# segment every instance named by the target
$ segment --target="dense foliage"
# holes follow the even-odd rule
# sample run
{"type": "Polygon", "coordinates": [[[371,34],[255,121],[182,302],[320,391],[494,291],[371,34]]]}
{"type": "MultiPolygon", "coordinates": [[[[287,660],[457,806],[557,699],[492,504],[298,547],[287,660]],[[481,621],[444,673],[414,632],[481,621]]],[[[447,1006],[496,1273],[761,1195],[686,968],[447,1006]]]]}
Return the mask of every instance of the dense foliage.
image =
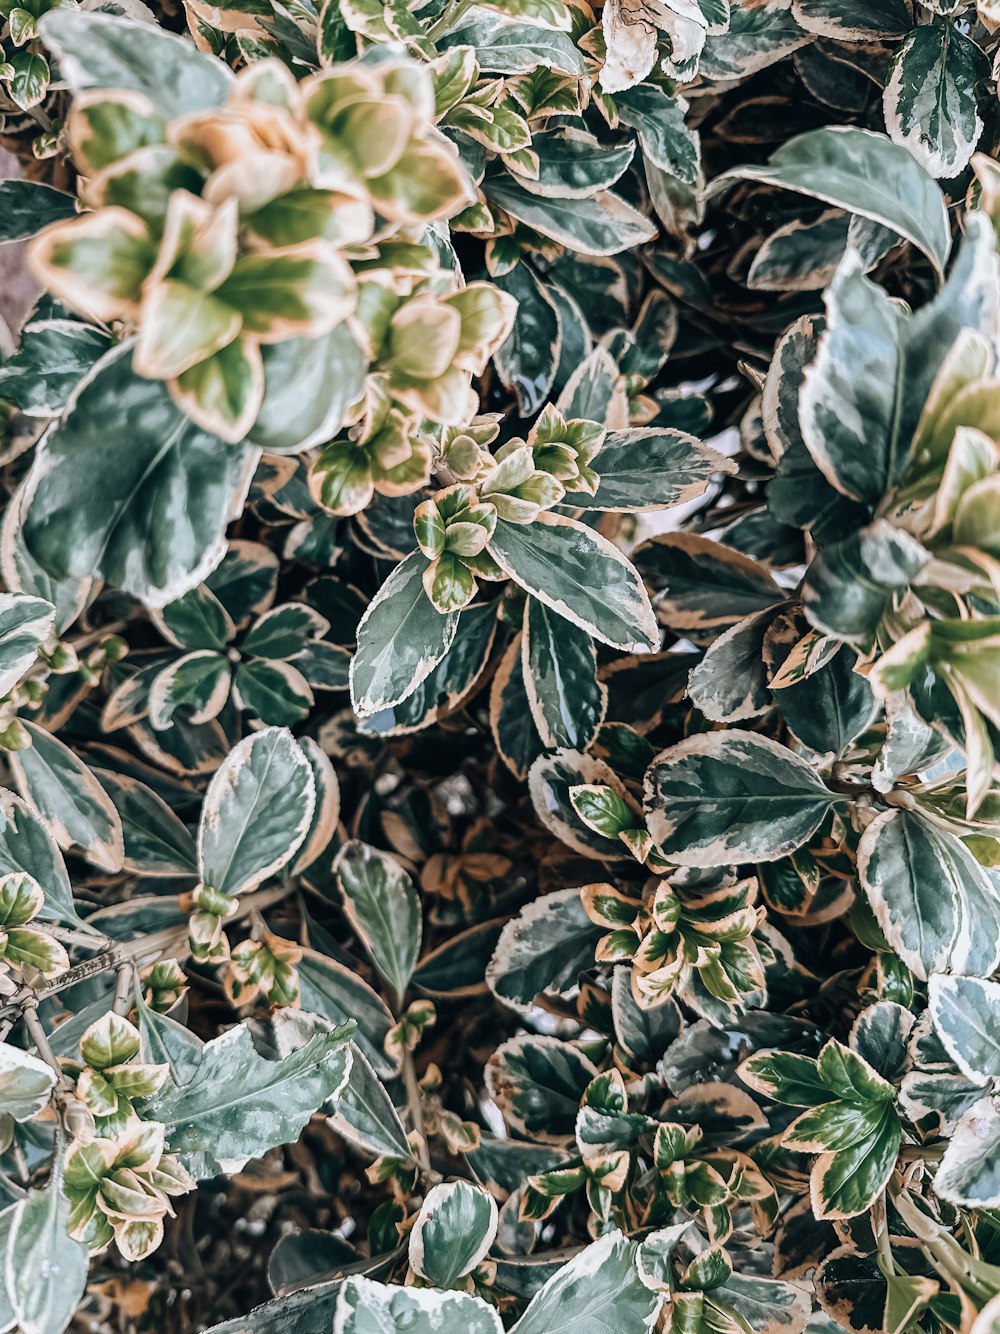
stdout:
{"type": "Polygon", "coordinates": [[[190,0],[149,8],[139,0],[2,0],[1,138],[22,174],[0,184],[0,241],[19,242],[41,293],[0,363],[0,749],[0,1330],[248,1334],[796,1334],[1000,1332],[1000,194],[997,0],[190,0]]]}

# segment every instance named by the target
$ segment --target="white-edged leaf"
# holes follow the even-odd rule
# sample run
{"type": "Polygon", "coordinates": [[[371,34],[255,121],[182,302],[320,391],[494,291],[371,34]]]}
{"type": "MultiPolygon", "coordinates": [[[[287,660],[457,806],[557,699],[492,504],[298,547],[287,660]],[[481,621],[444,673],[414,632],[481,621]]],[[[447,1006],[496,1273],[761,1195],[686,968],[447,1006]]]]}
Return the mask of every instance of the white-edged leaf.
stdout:
{"type": "Polygon", "coordinates": [[[334,863],[334,870],[342,893],[346,915],[384,979],[388,982],[397,998],[401,998],[406,990],[419,952],[422,930],[420,904],[409,876],[393,856],[353,839],[340,849],[334,863]]]}
{"type": "Polygon", "coordinates": [[[44,599],[17,592],[0,594],[0,696],[6,695],[30,669],[36,661],[38,648],[52,635],[55,625],[55,607],[44,599]]]}
{"type": "Polygon", "coordinates": [[[908,149],[877,133],[851,126],[831,126],[797,135],[779,147],[766,165],[738,166],[715,178],[710,193],[718,193],[740,179],[760,181],[816,198],[882,224],[916,245],[928,257],[941,276],[952,244],[944,198],[936,183],[908,149]]]}
{"type": "Polygon", "coordinates": [[[805,844],[837,802],[810,765],[787,748],[763,736],[735,729],[690,737],[656,756],[647,771],[645,781],[645,808],[650,834],[669,859],[686,866],[722,866],[737,862],[771,861],[787,855],[805,844]]]}
{"type": "Polygon", "coordinates": [[[358,647],[350,668],[351,699],[356,712],[363,718],[400,703],[416,690],[447,652],[457,632],[459,613],[440,614],[432,605],[424,590],[422,577],[428,563],[422,552],[416,549],[389,576],[366,610],[357,628],[358,647]]]}
{"type": "Polygon", "coordinates": [[[56,1075],[48,1064],[27,1052],[6,1043],[0,1045],[0,1115],[9,1115],[17,1122],[30,1120],[47,1105],[56,1075]]]}
{"type": "Polygon", "coordinates": [[[651,1328],[661,1306],[661,1297],[644,1285],[637,1266],[637,1243],[627,1240],[620,1231],[613,1230],[582,1250],[557,1272],[533,1297],[524,1313],[512,1328],[511,1334],[584,1334],[622,1334],[626,1330],[638,1333],[651,1328]]]}
{"type": "Polygon", "coordinates": [[[460,1292],[445,1292],[383,1284],[361,1276],[350,1276],[344,1282],[338,1295],[332,1334],[390,1334],[404,1330],[409,1334],[504,1334],[504,1328],[496,1310],[477,1296],[460,1292]]]}
{"type": "Polygon", "coordinates": [[[635,569],[620,550],[594,530],[565,517],[543,511],[532,525],[517,525],[499,519],[487,549],[509,576],[546,606],[605,643],[628,652],[637,646],[654,649],[659,646],[659,631],[645,589],[635,569]]]}
{"type": "Polygon", "coordinates": [[[882,813],[867,827],[858,847],[858,872],[869,901],[888,943],[921,980],[943,971],[989,977],[1000,962],[1000,891],[986,870],[979,865],[960,839],[930,823],[917,812],[894,809],[882,813]]]}
{"type": "Polygon", "coordinates": [[[56,1178],[45,1191],[33,1190],[15,1206],[7,1245],[4,1277],[8,1297],[22,1334],[61,1334],[70,1324],[85,1288],[89,1265],[87,1247],[70,1237],[67,1229],[68,1207],[56,1178]]]}
{"type": "Polygon", "coordinates": [[[167,119],[221,104],[227,97],[233,78],[225,63],[151,22],[138,22],[122,15],[80,11],[74,8],[54,8],[44,13],[38,26],[47,47],[59,57],[59,74],[74,92],[95,88],[139,92],[153,103],[154,110],[167,119]]]}
{"type": "Polygon", "coordinates": [[[409,1236],[409,1262],[413,1270],[436,1287],[452,1288],[486,1257],[497,1231],[498,1213],[496,1202],[488,1192],[465,1181],[437,1184],[427,1194],[409,1236]]]}
{"type": "Polygon", "coordinates": [[[194,1158],[207,1155],[217,1163],[244,1162],[295,1139],[314,1112],[336,1095],[349,1076],[351,1059],[349,1026],[313,1035],[302,1047],[277,1060],[264,1059],[256,1050],[247,1024],[239,1024],[204,1045],[198,1067],[182,1087],[169,1087],[143,1104],[143,1117],[165,1123],[170,1151],[194,1158]]]}
{"type": "Polygon", "coordinates": [[[121,870],[124,860],[124,842],[121,819],[113,803],[94,775],[78,756],[54,735],[34,723],[22,721],[33,742],[29,747],[10,756],[11,767],[22,795],[47,826],[61,848],[74,850],[94,865],[111,872],[121,870]]]}
{"type": "Polygon", "coordinates": [[[233,895],[253,887],[286,865],[302,843],[310,827],[315,801],[315,782],[309,762],[287,729],[269,728],[245,738],[229,754],[212,779],[204,801],[198,835],[199,870],[203,883],[221,892],[233,895]]]}
{"type": "Polygon", "coordinates": [[[905,146],[933,177],[949,179],[964,171],[984,129],[977,103],[978,87],[989,75],[989,62],[982,50],[953,23],[947,22],[916,25],[907,35],[893,58],[883,96],[883,109],[886,128],[894,141],[905,146]]]}
{"type": "Polygon", "coordinates": [[[928,988],[929,1007],[935,1030],[949,1055],[965,1076],[974,1082],[983,1082],[1000,1078],[1000,984],[980,977],[935,975],[930,978],[928,988]]]}

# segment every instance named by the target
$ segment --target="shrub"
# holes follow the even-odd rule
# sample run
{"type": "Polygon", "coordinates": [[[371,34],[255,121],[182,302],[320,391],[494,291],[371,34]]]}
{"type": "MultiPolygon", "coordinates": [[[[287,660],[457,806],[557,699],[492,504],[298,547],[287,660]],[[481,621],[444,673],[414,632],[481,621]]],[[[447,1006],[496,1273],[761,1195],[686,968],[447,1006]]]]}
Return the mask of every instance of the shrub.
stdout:
{"type": "Polygon", "coordinates": [[[20,241],[41,293],[0,366],[5,500],[0,545],[0,1020],[0,1328],[237,1334],[555,1334],[993,1333],[1000,1328],[1000,311],[995,4],[843,0],[324,0],[98,4],[4,5],[4,139],[22,174],[0,184],[0,241],[20,241]]]}

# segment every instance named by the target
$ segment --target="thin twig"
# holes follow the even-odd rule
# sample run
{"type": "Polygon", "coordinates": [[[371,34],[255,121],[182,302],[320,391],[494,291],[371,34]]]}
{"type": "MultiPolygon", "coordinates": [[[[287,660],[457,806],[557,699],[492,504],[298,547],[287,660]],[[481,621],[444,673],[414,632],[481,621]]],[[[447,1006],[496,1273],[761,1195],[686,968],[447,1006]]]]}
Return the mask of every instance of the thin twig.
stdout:
{"type": "Polygon", "coordinates": [[[113,1013],[123,1015],[129,1006],[132,982],[137,970],[133,960],[129,959],[119,965],[117,973],[115,990],[112,1006],[113,1013]]]}
{"type": "Polygon", "coordinates": [[[407,1097],[407,1107],[412,1127],[420,1137],[418,1148],[418,1159],[425,1172],[429,1172],[431,1168],[422,1108],[422,1097],[411,1052],[406,1048],[403,1059],[403,1074],[407,1097]]]}
{"type": "Polygon", "coordinates": [[[23,1011],[23,1019],[29,1035],[40,1057],[55,1073],[60,1084],[64,1082],[65,1077],[61,1065],[52,1050],[42,1024],[37,1015],[36,1004],[25,1004],[23,1011]]]}
{"type": "MultiPolygon", "coordinates": [[[[187,927],[174,927],[128,942],[116,942],[107,937],[96,934],[87,940],[107,942],[107,947],[99,953],[64,972],[43,987],[33,990],[24,988],[0,1009],[0,1021],[18,1017],[25,1007],[50,997],[82,981],[117,968],[127,961],[134,965],[141,961],[152,962],[161,957],[187,956],[187,927]]],[[[248,895],[240,903],[237,911],[227,924],[232,924],[287,897],[295,887],[291,883],[248,895]]]]}

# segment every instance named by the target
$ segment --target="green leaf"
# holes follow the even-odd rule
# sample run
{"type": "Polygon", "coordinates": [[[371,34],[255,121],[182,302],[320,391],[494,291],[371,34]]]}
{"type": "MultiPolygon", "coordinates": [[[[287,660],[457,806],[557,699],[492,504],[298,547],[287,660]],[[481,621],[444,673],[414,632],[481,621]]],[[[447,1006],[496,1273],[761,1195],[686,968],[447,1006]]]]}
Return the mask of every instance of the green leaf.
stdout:
{"type": "Polygon", "coordinates": [[[625,801],[627,794],[624,785],[607,764],[591,755],[567,750],[561,750],[540,756],[532,766],[529,775],[529,788],[537,816],[561,841],[583,856],[605,860],[632,861],[632,856],[618,838],[608,838],[581,819],[574,800],[574,789],[595,786],[610,788],[617,797],[625,801]]]}
{"type": "Polygon", "coordinates": [[[749,1058],[739,1069],[740,1078],[757,1092],[774,1101],[798,1107],[813,1107],[830,1104],[834,1096],[820,1076],[816,1059],[798,1053],[778,1051],[765,1051],[749,1058]]]}
{"type": "Polygon", "coordinates": [[[492,992],[501,1000],[515,1009],[526,1011],[532,1007],[537,996],[545,991],[564,992],[575,986],[581,970],[593,965],[595,945],[602,931],[586,916],[578,889],[571,888],[544,895],[529,904],[505,926],[486,972],[486,980],[492,992]]]}
{"type": "Polygon", "coordinates": [[[897,482],[905,470],[918,420],[947,352],[963,328],[989,327],[996,319],[996,265],[992,228],[982,216],[972,213],[966,219],[966,233],[947,283],[935,299],[911,315],[864,275],[862,260],[853,249],[847,252],[825,297],[827,327],[819,341],[816,358],[806,375],[799,398],[799,419],[804,442],[827,481],[843,494],[877,507],[888,487],[897,482]]]}
{"type": "Polygon", "coordinates": [[[583,255],[600,256],[615,255],[651,240],[656,234],[656,226],[620,197],[609,191],[601,191],[585,199],[542,198],[524,189],[507,175],[488,178],[483,187],[487,199],[519,222],[583,255]]]}
{"type": "Polygon", "coordinates": [[[46,642],[53,633],[55,624],[55,608],[47,600],[20,593],[0,593],[0,696],[6,695],[36,662],[38,648],[46,642]]]}
{"type": "Polygon", "coordinates": [[[5,1283],[8,1298],[18,1325],[23,1334],[61,1334],[69,1326],[85,1288],[89,1266],[87,1247],[69,1237],[67,1229],[68,1207],[62,1193],[57,1176],[45,1191],[33,1190],[14,1207],[6,1250],[5,1283]]]}
{"type": "Polygon", "coordinates": [[[569,1140],[573,1135],[580,1101],[587,1086],[598,1072],[591,1061],[574,1047],[557,1038],[545,1036],[524,1036],[510,1039],[499,1046],[486,1065],[486,1086],[509,1125],[521,1137],[558,1144],[569,1140]]]}
{"type": "Polygon", "coordinates": [[[317,952],[307,949],[296,966],[300,985],[300,1004],[304,1012],[313,1013],[337,1026],[353,1021],[358,1025],[352,1038],[355,1045],[368,1060],[380,1078],[389,1080],[398,1073],[398,1059],[394,1061],[385,1053],[385,1040],[395,1020],[384,1001],[356,972],[317,952]]]}
{"type": "Polygon", "coordinates": [[[202,883],[230,896],[254,887],[286,865],[304,840],[311,822],[315,800],[315,784],[310,764],[287,729],[269,728],[246,737],[229,754],[215,774],[205,797],[198,834],[198,860],[202,883]]]}
{"type": "MultiPolygon", "coordinates": [[[[27,511],[23,532],[28,552],[55,578],[98,576],[154,606],[164,606],[198,583],[225,555],[224,529],[232,510],[245,497],[256,462],[256,452],[227,445],[195,425],[174,405],[163,383],[137,377],[131,369],[131,348],[125,344],[110,351],[80,384],[63,418],[37,449],[27,484],[27,511]],[[123,418],[130,422],[127,441],[120,432],[123,418]]],[[[60,14],[93,19],[102,17],[63,10],[60,14]]]]}
{"type": "Polygon", "coordinates": [[[979,85],[989,77],[989,62],[980,47],[950,22],[914,26],[894,55],[883,96],[883,111],[887,131],[896,143],[903,144],[933,177],[949,179],[964,171],[984,129],[977,105],[979,85]]]}
{"type": "Polygon", "coordinates": [[[123,869],[141,875],[159,876],[196,873],[197,867],[197,853],[194,839],[184,824],[161,797],[137,779],[105,769],[94,769],[93,774],[110,797],[120,817],[124,839],[124,856],[123,869]]]}
{"type": "Polygon", "coordinates": [[[771,861],[795,851],[806,842],[825,819],[836,800],[808,764],[791,751],[760,735],[735,730],[692,737],[661,753],[647,770],[644,802],[649,830],[664,855],[684,866],[720,866],[742,861],[771,861]]]}
{"type": "Polygon", "coordinates": [[[556,614],[535,598],[527,598],[524,630],[521,642],[522,668],[529,706],[543,744],[549,749],[559,747],[586,750],[596,735],[606,711],[607,691],[597,678],[597,660],[593,642],[588,634],[556,614]]]}
{"type": "Polygon", "coordinates": [[[296,666],[287,662],[256,659],[238,664],[234,678],[234,695],[240,706],[266,724],[277,726],[291,726],[307,717],[314,700],[311,688],[296,666]]]}
{"type": "Polygon", "coordinates": [[[346,915],[382,976],[389,984],[397,1000],[401,1000],[407,988],[419,953],[422,930],[420,904],[409,876],[394,858],[357,840],[352,840],[341,848],[334,863],[334,870],[343,898],[346,915]]]}
{"type": "MultiPolygon", "coordinates": [[[[30,318],[21,330],[18,348],[0,367],[0,393],[28,414],[40,416],[55,416],[63,409],[77,383],[109,348],[110,341],[105,331],[69,318],[30,318]]],[[[0,183],[0,209],[2,204],[4,186],[13,182],[0,183]]]]}
{"type": "Polygon", "coordinates": [[[895,809],[883,812],[867,828],[858,847],[858,873],[873,911],[888,942],[914,974],[924,980],[933,973],[945,971],[982,976],[992,975],[1000,962],[1000,893],[987,871],[979,865],[957,837],[938,828],[916,812],[895,809]]]}
{"type": "Polygon", "coordinates": [[[560,319],[551,294],[526,264],[520,263],[508,274],[498,275],[497,285],[516,299],[519,305],[512,331],[494,355],[496,369],[503,382],[515,390],[522,415],[533,415],[542,407],[552,386],[559,363],[561,340],[560,319]]]}
{"type": "Polygon", "coordinates": [[[0,181],[0,243],[25,239],[34,235],[45,226],[77,216],[74,200],[72,195],[38,182],[13,179],[0,181]]]}
{"type": "Polygon", "coordinates": [[[349,1026],[314,1035],[303,1047],[280,1059],[269,1060],[257,1054],[248,1027],[241,1023],[205,1044],[197,1070],[183,1087],[168,1088],[143,1104],[143,1116],[165,1123],[170,1151],[187,1156],[206,1155],[220,1164],[230,1160],[242,1163],[295,1139],[312,1114],[338,1093],[350,1071],[349,1026]]]}
{"type": "Polygon", "coordinates": [[[44,57],[24,49],[13,54],[9,62],[13,69],[13,73],[6,81],[6,86],[12,101],[24,111],[36,106],[45,98],[50,82],[50,67],[44,57]]]}
{"type": "Polygon", "coordinates": [[[435,1185],[428,1193],[409,1237],[409,1263],[415,1273],[439,1288],[451,1288],[480,1264],[489,1250],[497,1231],[498,1215],[496,1201],[486,1191],[463,1181],[435,1185]]]}
{"type": "Polygon", "coordinates": [[[458,629],[459,613],[442,615],[433,607],[424,590],[422,576],[429,563],[421,551],[412,552],[390,575],[368,607],[357,628],[358,647],[350,669],[351,698],[356,712],[363,718],[406,700],[428,676],[449,650],[458,629]]]}
{"type": "Polygon", "coordinates": [[[819,1156],[813,1169],[810,1185],[814,1211],[818,1218],[848,1218],[866,1212],[884,1188],[894,1168],[902,1139],[902,1128],[890,1104],[885,1104],[878,1126],[870,1134],[853,1145],[819,1156]]]}
{"type": "Polygon", "coordinates": [[[257,657],[269,659],[290,659],[303,650],[309,640],[321,637],[330,628],[324,617],[305,603],[286,603],[269,610],[252,626],[242,641],[241,652],[257,657]]]}
{"type": "Polygon", "coordinates": [[[930,559],[930,553],[905,530],[894,526],[884,519],[877,519],[874,523],[824,547],[810,567],[803,586],[803,603],[810,620],[824,632],[849,641],[864,644],[870,641],[882,617],[891,606],[893,598],[903,593],[930,559]]]}
{"type": "Polygon", "coordinates": [[[156,618],[169,639],[186,649],[224,651],[236,632],[233,621],[224,605],[209,587],[202,585],[189,591],[180,598],[166,605],[156,618]]]}
{"type": "Polygon", "coordinates": [[[136,1020],[142,1040],[141,1061],[168,1066],[168,1082],[170,1087],[181,1087],[193,1076],[200,1062],[204,1043],[187,1028],[176,1020],[151,1009],[139,996],[136,1003],[136,1020]]]}
{"type": "Polygon", "coordinates": [[[610,147],[602,144],[590,134],[571,128],[532,134],[530,149],[538,161],[538,178],[519,177],[518,182],[523,188],[542,197],[585,198],[611,186],[622,176],[634,155],[634,144],[628,143],[610,147]]]}
{"type": "Polygon", "coordinates": [[[882,37],[902,37],[911,31],[912,18],[904,0],[793,0],[793,11],[798,22],[807,31],[845,41],[865,41],[882,37]]]}
{"type": "Polygon", "coordinates": [[[884,1102],[893,1100],[895,1093],[893,1085],[881,1076],[853,1049],[832,1038],[823,1046],[817,1061],[818,1072],[825,1085],[840,1098],[862,1103],[870,1101],[884,1102]]]}
{"type": "Polygon", "coordinates": [[[136,21],[122,16],[59,7],[46,12],[39,21],[39,30],[48,48],[58,56],[60,76],[74,92],[95,88],[138,92],[148,99],[156,112],[166,119],[184,116],[203,109],[220,105],[227,97],[233,78],[225,63],[154,24],[136,21]]]}
{"type": "Polygon", "coordinates": [[[586,66],[583,55],[569,35],[558,31],[535,27],[474,5],[438,42],[442,49],[466,46],[474,47],[480,70],[504,74],[523,73],[540,67],[573,75],[584,74],[586,66]]]}
{"type": "Polygon", "coordinates": [[[5,1043],[0,1046],[0,1115],[10,1116],[17,1122],[29,1121],[47,1105],[55,1082],[55,1074],[49,1065],[29,1053],[5,1043]]]}
{"type": "Polygon", "coordinates": [[[486,548],[505,572],[530,594],[557,613],[606,644],[628,651],[638,646],[654,649],[659,646],[659,634],[648,597],[637,573],[618,548],[590,528],[567,518],[544,512],[530,525],[516,525],[500,519],[486,548]]]}
{"type": "Polygon", "coordinates": [[[426,1289],[385,1285],[366,1278],[352,1276],[345,1280],[338,1296],[334,1326],[338,1334],[380,1334],[404,1329],[409,1334],[503,1334],[503,1326],[495,1309],[475,1295],[458,1292],[445,1293],[426,1289]]]}
{"type": "Polygon", "coordinates": [[[933,1182],[935,1193],[951,1203],[973,1209],[994,1209],[1000,1206],[1000,1114],[989,1097],[978,1102],[962,1117],[945,1150],[933,1182]]]}
{"type": "Polygon", "coordinates": [[[979,1083],[1000,1078],[1000,984],[977,977],[936,975],[929,979],[928,994],[930,1011],[935,1030],[949,1056],[968,1079],[979,1083]]]}
{"type": "Polygon", "coordinates": [[[272,453],[296,453],[328,441],[341,426],[347,407],[357,401],[363,389],[365,359],[345,322],[317,338],[291,338],[262,347],[265,385],[263,403],[248,437],[248,443],[272,453]]]}
{"type": "Polygon", "coordinates": [[[499,756],[509,771],[522,781],[527,778],[532,764],[545,752],[528,704],[524,679],[520,637],[516,636],[509,644],[493,677],[490,693],[490,721],[491,733],[499,756]]]}
{"type": "Polygon", "coordinates": [[[716,26],[706,39],[698,69],[707,79],[727,81],[746,77],[774,64],[811,40],[794,19],[788,0],[765,0],[750,7],[731,4],[729,24],[716,26]]]}
{"type": "Polygon", "coordinates": [[[788,725],[801,742],[820,754],[832,753],[839,758],[844,755],[852,743],[873,723],[879,712],[879,705],[866,678],[854,670],[856,655],[845,646],[827,663],[796,684],[774,691],[774,699],[788,725]]]}
{"type": "Polygon", "coordinates": [[[731,461],[684,432],[653,427],[608,432],[593,465],[601,480],[593,497],[580,493],[568,493],[566,501],[591,510],[618,512],[645,512],[687,503],[705,492],[713,476],[733,473],[736,467],[731,461]]]}
{"type": "Polygon", "coordinates": [[[700,166],[700,146],[697,134],[689,129],[684,121],[688,103],[682,98],[672,97],[662,88],[652,83],[643,82],[615,96],[615,104],[620,121],[636,131],[645,157],[659,169],[688,184],[695,184],[700,166]]]}
{"type": "Polygon", "coordinates": [[[114,872],[123,868],[124,846],[121,820],[112,802],[91,771],[70,748],[51,733],[31,722],[21,721],[31,739],[31,746],[10,755],[11,767],[23,796],[48,827],[61,848],[75,850],[93,864],[106,871],[114,872]]]}
{"type": "Polygon", "coordinates": [[[412,1155],[405,1131],[390,1097],[365,1055],[354,1045],[349,1079],[339,1093],[333,1112],[328,1119],[335,1130],[372,1157],[387,1156],[407,1161],[412,1155]]]}
{"type": "Polygon", "coordinates": [[[832,126],[796,136],[778,148],[766,165],[737,166],[714,180],[710,193],[718,193],[739,179],[763,182],[805,194],[882,224],[920,248],[941,276],[952,244],[944,199],[933,179],[906,148],[876,133],[850,126],[832,126]]]}
{"type": "Polygon", "coordinates": [[[19,798],[10,792],[0,791],[0,876],[26,872],[42,887],[46,902],[38,915],[44,918],[71,921],[78,921],[70,883],[62,857],[44,822],[19,798]]]}
{"type": "Polygon", "coordinates": [[[473,606],[460,613],[456,635],[446,654],[417,688],[398,704],[362,721],[360,730],[381,735],[401,735],[425,728],[453,712],[475,687],[486,668],[496,635],[497,621],[495,604],[489,603],[482,606],[473,606]]]}
{"type": "Polygon", "coordinates": [[[216,718],[229,698],[232,682],[230,664],[227,658],[215,650],[196,650],[177,659],[156,675],[150,687],[148,701],[150,726],[159,731],[169,728],[178,715],[195,726],[216,718]]]}
{"type": "Polygon", "coordinates": [[[550,1278],[532,1299],[521,1318],[512,1327],[511,1334],[567,1334],[571,1331],[589,1334],[624,1334],[624,1330],[640,1332],[651,1328],[660,1308],[660,1297],[643,1284],[636,1264],[637,1244],[628,1240],[615,1229],[582,1250],[550,1278]]]}
{"type": "Polygon", "coordinates": [[[767,569],[742,553],[694,533],[664,533],[642,544],[634,553],[635,564],[654,592],[654,602],[659,619],[673,629],[718,632],[754,613],[779,606],[785,596],[767,569]]]}
{"type": "Polygon", "coordinates": [[[812,1306],[809,1295],[797,1283],[773,1280],[741,1274],[732,1274],[724,1285],[708,1294],[711,1306],[731,1320],[735,1328],[744,1330],[749,1329],[759,1334],[800,1334],[805,1329],[815,1329],[815,1334],[830,1334],[830,1330],[819,1330],[809,1318],[812,1306]]]}
{"type": "Polygon", "coordinates": [[[765,641],[775,618],[775,610],[770,608],[731,625],[711,644],[702,660],[692,669],[688,683],[688,693],[705,717],[713,721],[735,722],[742,721],[766,712],[772,704],[764,658],[765,641]]]}

